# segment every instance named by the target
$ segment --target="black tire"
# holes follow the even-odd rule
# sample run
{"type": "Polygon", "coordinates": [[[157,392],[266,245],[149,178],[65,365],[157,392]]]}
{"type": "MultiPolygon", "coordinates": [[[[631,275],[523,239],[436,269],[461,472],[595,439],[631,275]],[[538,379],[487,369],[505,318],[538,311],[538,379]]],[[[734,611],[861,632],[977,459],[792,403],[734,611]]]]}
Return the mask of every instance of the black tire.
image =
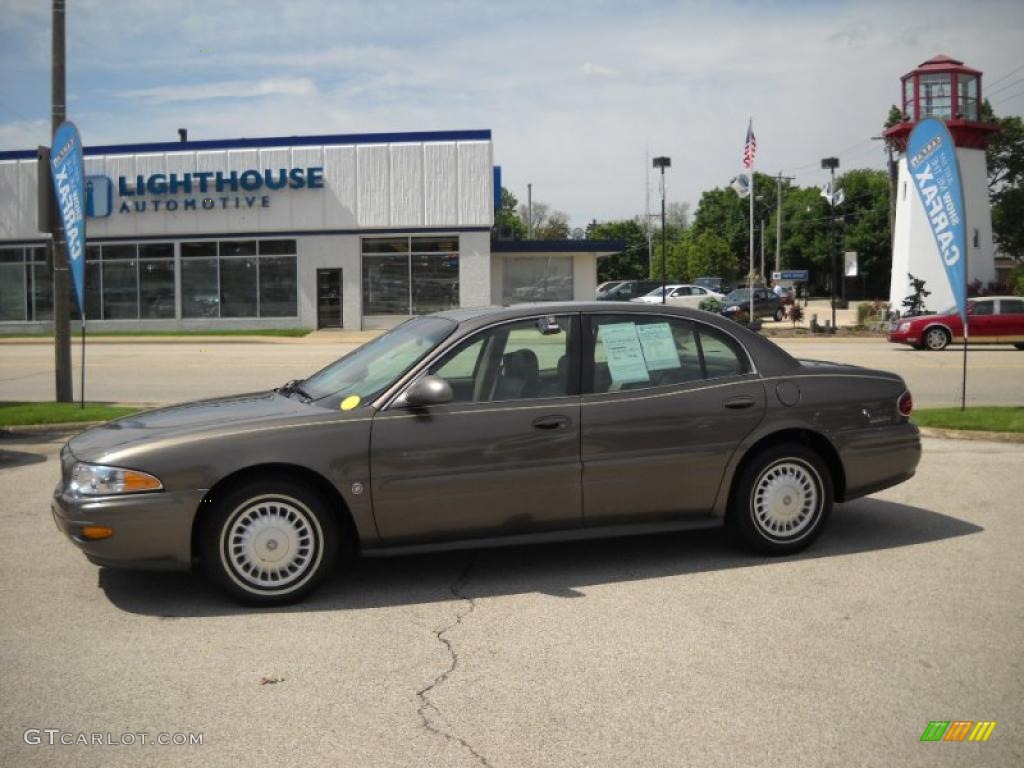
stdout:
{"type": "Polygon", "coordinates": [[[1024,343],[1015,343],[1014,346],[1017,350],[1024,350],[1024,343]]]}
{"type": "Polygon", "coordinates": [[[229,489],[222,498],[213,500],[215,506],[204,522],[200,543],[201,562],[208,578],[235,599],[246,604],[263,606],[282,605],[301,601],[316,589],[334,568],[339,548],[339,526],[328,505],[317,493],[287,477],[267,477],[229,489]]]}
{"type": "Polygon", "coordinates": [[[926,329],[923,335],[923,344],[924,348],[930,351],[940,351],[945,349],[951,341],[950,333],[944,328],[940,326],[933,326],[926,329]]]}
{"type": "Polygon", "coordinates": [[[833,485],[830,472],[816,452],[800,444],[788,443],[767,448],[756,455],[747,464],[735,481],[728,521],[745,544],[759,553],[774,555],[784,555],[800,551],[813,542],[820,533],[831,511],[833,502],[833,485]]]}
{"type": "Polygon", "coordinates": [[[780,308],[776,309],[773,317],[776,322],[780,322],[784,319],[785,313],[784,309],[780,307],[780,308]]]}

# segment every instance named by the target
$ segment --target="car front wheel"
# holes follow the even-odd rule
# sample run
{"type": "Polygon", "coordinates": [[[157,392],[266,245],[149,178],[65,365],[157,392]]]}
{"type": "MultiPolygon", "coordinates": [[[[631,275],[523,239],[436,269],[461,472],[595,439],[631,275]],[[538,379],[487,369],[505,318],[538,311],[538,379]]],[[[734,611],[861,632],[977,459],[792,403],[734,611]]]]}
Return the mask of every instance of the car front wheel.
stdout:
{"type": "Polygon", "coordinates": [[[277,605],[298,602],[316,589],[333,567],[338,551],[338,526],[321,497],[291,480],[269,478],[243,485],[229,491],[220,499],[213,499],[215,507],[206,522],[201,541],[203,566],[209,578],[237,600],[254,605],[277,605]]]}
{"type": "Polygon", "coordinates": [[[738,479],[730,511],[730,522],[746,544],[757,551],[767,554],[787,554],[799,551],[809,545],[819,534],[831,510],[833,499],[833,488],[830,474],[817,454],[803,445],[793,443],[774,446],[759,453],[747,464],[738,479]]]}
{"type": "Polygon", "coordinates": [[[940,351],[946,348],[950,342],[950,338],[949,334],[944,328],[938,327],[932,327],[925,332],[924,341],[925,346],[928,350],[935,351],[940,351]]]}
{"type": "Polygon", "coordinates": [[[777,322],[781,322],[784,318],[785,313],[783,308],[780,307],[775,310],[774,315],[774,320],[777,322]]]}

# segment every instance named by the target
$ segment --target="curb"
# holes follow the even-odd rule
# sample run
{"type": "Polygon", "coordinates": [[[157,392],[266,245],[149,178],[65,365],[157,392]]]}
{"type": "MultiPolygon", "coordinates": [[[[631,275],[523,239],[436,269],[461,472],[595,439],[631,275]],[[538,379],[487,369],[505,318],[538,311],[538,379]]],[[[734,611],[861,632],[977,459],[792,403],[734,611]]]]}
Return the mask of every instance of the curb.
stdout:
{"type": "Polygon", "coordinates": [[[933,438],[961,440],[988,441],[1024,444],[1024,433],[963,430],[919,426],[919,430],[922,436],[933,438]]]}
{"type": "Polygon", "coordinates": [[[23,435],[30,435],[34,436],[50,434],[78,433],[92,427],[107,423],[107,421],[90,421],[86,422],[59,423],[28,425],[12,425],[0,427],[0,438],[17,437],[23,435]]]}

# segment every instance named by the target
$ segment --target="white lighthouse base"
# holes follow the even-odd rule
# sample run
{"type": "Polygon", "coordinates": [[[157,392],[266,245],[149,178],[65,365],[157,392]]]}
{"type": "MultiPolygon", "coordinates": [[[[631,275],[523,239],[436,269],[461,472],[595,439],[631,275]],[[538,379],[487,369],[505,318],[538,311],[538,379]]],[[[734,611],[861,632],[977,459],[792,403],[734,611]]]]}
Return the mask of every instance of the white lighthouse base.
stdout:
{"type": "MultiPolygon", "coordinates": [[[[902,301],[913,292],[908,274],[925,281],[924,289],[932,293],[924,300],[927,311],[941,311],[954,305],[955,301],[924,208],[908,172],[906,157],[899,159],[897,202],[893,242],[892,274],[889,300],[892,310],[903,312],[902,301]]],[[[979,279],[984,289],[996,279],[990,205],[988,194],[986,159],[984,150],[957,148],[956,152],[960,166],[965,208],[968,283],[979,279]]]]}

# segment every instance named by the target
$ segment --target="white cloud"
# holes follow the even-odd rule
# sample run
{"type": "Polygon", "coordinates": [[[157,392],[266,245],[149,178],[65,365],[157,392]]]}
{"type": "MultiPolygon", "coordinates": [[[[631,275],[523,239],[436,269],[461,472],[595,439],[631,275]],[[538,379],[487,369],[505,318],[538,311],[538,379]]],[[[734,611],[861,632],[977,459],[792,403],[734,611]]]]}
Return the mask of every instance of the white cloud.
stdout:
{"type": "Polygon", "coordinates": [[[278,78],[256,81],[232,81],[214,82],[177,86],[160,86],[115,92],[117,98],[153,104],[161,104],[210,100],[239,99],[277,95],[290,96],[308,96],[316,94],[316,86],[310,78],[278,78]]]}
{"type": "Polygon", "coordinates": [[[581,67],[581,71],[584,75],[591,76],[614,76],[619,74],[617,70],[600,64],[595,64],[587,60],[581,67]]]}

